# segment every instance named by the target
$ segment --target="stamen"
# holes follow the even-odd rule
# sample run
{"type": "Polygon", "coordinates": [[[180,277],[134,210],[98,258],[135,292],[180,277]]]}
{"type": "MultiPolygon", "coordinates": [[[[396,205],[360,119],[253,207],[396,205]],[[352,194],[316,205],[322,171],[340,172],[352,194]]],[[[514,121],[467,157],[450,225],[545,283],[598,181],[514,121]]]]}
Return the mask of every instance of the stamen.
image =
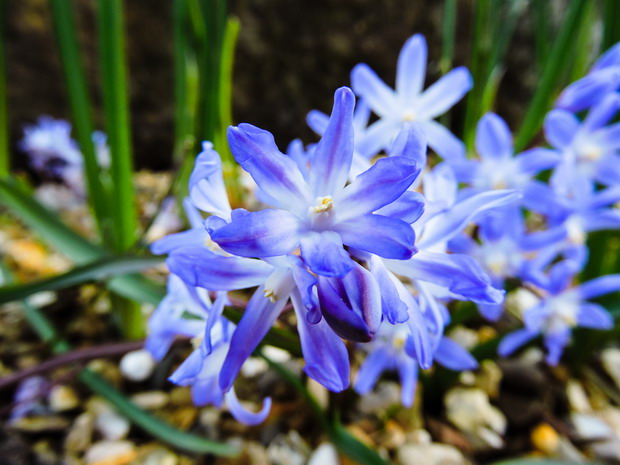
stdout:
{"type": "Polygon", "coordinates": [[[269,299],[272,303],[275,303],[277,300],[277,296],[274,291],[275,290],[269,289],[265,289],[264,292],[264,296],[269,299]]]}
{"type": "Polygon", "coordinates": [[[324,213],[330,211],[333,207],[333,200],[331,196],[327,196],[323,197],[319,197],[316,199],[315,206],[310,208],[311,213],[315,214],[324,213]]]}

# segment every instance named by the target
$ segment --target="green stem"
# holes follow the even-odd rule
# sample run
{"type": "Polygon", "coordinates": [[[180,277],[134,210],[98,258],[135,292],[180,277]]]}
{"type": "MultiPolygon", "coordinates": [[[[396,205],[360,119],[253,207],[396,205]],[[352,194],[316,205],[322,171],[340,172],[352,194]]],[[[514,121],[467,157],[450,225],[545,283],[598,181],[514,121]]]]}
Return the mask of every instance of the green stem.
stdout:
{"type": "Polygon", "coordinates": [[[603,30],[603,38],[601,46],[601,52],[605,51],[620,41],[620,2],[617,0],[604,0],[603,11],[603,21],[604,25],[603,30]]]}
{"type": "Polygon", "coordinates": [[[125,50],[121,0],[98,0],[98,7],[101,65],[103,81],[103,98],[111,159],[111,164],[113,213],[115,222],[115,248],[119,253],[131,248],[136,238],[137,224],[137,214],[133,182],[133,169],[127,89],[127,77],[124,52],[125,50]]]}
{"type": "MultiPolygon", "coordinates": [[[[454,56],[454,49],[456,28],[457,0],[445,0],[444,4],[443,19],[442,52],[439,67],[441,74],[444,75],[448,73],[452,67],[454,56]]],[[[451,116],[449,112],[441,116],[440,121],[443,125],[448,126],[450,125],[451,116]]]]}
{"type": "Polygon", "coordinates": [[[73,115],[73,122],[77,138],[84,160],[85,174],[90,202],[101,235],[105,244],[111,244],[113,236],[110,214],[109,202],[100,175],[100,168],[98,163],[92,138],[93,127],[92,105],[88,94],[86,78],[80,62],[75,22],[70,0],[49,0],[66,83],[67,90],[73,115]]]}

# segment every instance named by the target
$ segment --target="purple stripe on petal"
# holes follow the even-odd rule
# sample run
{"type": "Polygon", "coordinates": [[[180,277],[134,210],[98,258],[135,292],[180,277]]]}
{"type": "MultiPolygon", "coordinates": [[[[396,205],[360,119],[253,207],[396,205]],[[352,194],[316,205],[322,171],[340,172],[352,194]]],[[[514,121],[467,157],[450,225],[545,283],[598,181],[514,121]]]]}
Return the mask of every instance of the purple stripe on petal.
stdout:
{"type": "Polygon", "coordinates": [[[301,226],[301,220],[290,212],[283,210],[267,209],[256,212],[246,212],[238,216],[234,214],[239,210],[234,210],[232,222],[212,232],[211,238],[223,249],[233,254],[248,257],[267,257],[284,255],[296,248],[299,243],[299,230],[301,226]]]}
{"type": "Polygon", "coordinates": [[[243,364],[256,348],[279,316],[288,299],[283,296],[274,302],[264,295],[265,287],[261,285],[255,292],[249,302],[239,323],[232,336],[229,350],[221,370],[219,380],[220,386],[223,391],[228,391],[232,386],[243,364]]]}
{"type": "Polygon", "coordinates": [[[398,219],[375,214],[369,214],[347,220],[334,226],[334,230],[340,234],[343,243],[348,246],[378,255],[385,258],[391,258],[401,260],[406,260],[412,257],[417,250],[415,246],[415,234],[410,225],[398,219]]]}
{"type": "Polygon", "coordinates": [[[334,98],[334,104],[328,125],[320,141],[315,148],[309,177],[312,194],[317,197],[332,195],[344,186],[348,178],[353,156],[353,141],[354,137],[352,121],[355,102],[355,98],[352,91],[345,86],[336,91],[334,98]]]}
{"type": "Polygon", "coordinates": [[[420,172],[420,168],[414,160],[407,157],[398,156],[380,159],[365,172],[356,177],[354,181],[345,188],[334,200],[337,213],[336,221],[341,222],[362,215],[371,213],[399,198],[414,181],[420,172]]]}
{"type": "Polygon", "coordinates": [[[249,124],[242,124],[237,127],[228,127],[228,140],[231,151],[237,161],[253,178],[259,187],[271,198],[279,202],[277,206],[295,211],[299,210],[300,214],[304,214],[307,206],[312,200],[307,184],[293,159],[279,152],[273,137],[270,133],[249,124]]]}

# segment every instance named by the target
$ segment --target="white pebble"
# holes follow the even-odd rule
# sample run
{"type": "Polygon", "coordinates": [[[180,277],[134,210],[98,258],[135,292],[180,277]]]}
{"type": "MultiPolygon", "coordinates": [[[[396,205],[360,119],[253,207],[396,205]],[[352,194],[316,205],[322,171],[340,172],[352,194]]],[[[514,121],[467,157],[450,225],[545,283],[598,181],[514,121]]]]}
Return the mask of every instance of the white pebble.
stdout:
{"type": "Polygon", "coordinates": [[[138,382],[143,381],[151,375],[156,365],[154,359],[148,351],[143,349],[127,353],[120,361],[120,370],[123,376],[128,380],[138,382]]]}

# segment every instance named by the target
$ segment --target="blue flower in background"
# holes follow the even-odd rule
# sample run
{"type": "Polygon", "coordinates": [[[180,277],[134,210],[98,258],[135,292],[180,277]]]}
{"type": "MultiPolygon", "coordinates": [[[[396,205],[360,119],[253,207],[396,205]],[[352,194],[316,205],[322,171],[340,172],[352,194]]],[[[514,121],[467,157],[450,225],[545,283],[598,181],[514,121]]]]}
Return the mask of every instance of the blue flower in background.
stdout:
{"type": "Polygon", "coordinates": [[[314,150],[307,182],[293,159],[279,152],[271,134],[246,123],[229,129],[229,143],[233,154],[241,166],[252,175],[258,186],[271,200],[271,204],[278,208],[252,212],[239,209],[233,211],[230,224],[212,217],[206,222],[212,239],[229,253],[247,257],[275,257],[292,252],[299,247],[301,256],[312,271],[323,276],[343,276],[353,269],[354,263],[345,249],[344,245],[394,259],[409,259],[415,251],[413,229],[402,220],[373,213],[399,198],[413,182],[420,171],[413,159],[404,156],[383,158],[345,187],[350,171],[353,152],[353,130],[352,123],[354,96],[348,88],[340,88],[335,95],[334,108],[326,131],[314,150]]]}
{"type": "Polygon", "coordinates": [[[540,301],[532,307],[524,309],[522,317],[525,328],[510,333],[504,337],[498,348],[498,353],[503,356],[507,356],[538,335],[542,334],[548,352],[547,361],[550,365],[557,365],[566,345],[570,342],[571,330],[577,326],[596,329],[610,329],[614,325],[610,314],[600,305],[588,300],[620,290],[620,275],[609,275],[597,278],[576,286],[570,286],[574,276],[574,269],[571,264],[560,262],[551,268],[548,282],[544,288],[537,288],[540,301]]]}
{"type": "Polygon", "coordinates": [[[362,98],[380,119],[367,129],[365,137],[365,148],[369,153],[376,152],[389,146],[400,130],[405,122],[413,122],[426,136],[429,146],[444,159],[459,159],[465,156],[464,144],[447,129],[433,120],[455,105],[471,88],[473,84],[469,71],[465,68],[455,68],[430,87],[423,91],[426,74],[427,50],[426,41],[422,35],[417,34],[410,38],[403,47],[398,59],[395,91],[390,88],[365,64],[359,64],[353,69],[351,77],[352,87],[356,94],[362,98]]]}
{"type": "Polygon", "coordinates": [[[544,126],[546,138],[561,156],[561,160],[551,179],[551,183],[557,191],[566,184],[566,178],[574,179],[574,173],[605,185],[620,185],[620,156],[617,151],[620,147],[620,123],[609,124],[620,109],[620,94],[613,93],[604,98],[600,103],[590,109],[582,123],[574,114],[564,110],[554,109],[547,115],[544,126]]]}
{"type": "Polygon", "coordinates": [[[562,157],[554,150],[539,148],[532,149],[515,156],[512,135],[504,120],[494,113],[487,113],[478,123],[476,132],[475,147],[480,159],[466,159],[449,162],[453,169],[459,182],[466,183],[475,191],[481,191],[497,189],[524,189],[532,178],[541,171],[555,166],[562,157]]]}
{"type": "Polygon", "coordinates": [[[588,75],[578,80],[567,87],[558,98],[555,105],[558,108],[566,110],[574,113],[579,112],[599,103],[612,92],[617,91],[620,87],[620,44],[616,44],[603,54],[592,67],[588,75]]]}

